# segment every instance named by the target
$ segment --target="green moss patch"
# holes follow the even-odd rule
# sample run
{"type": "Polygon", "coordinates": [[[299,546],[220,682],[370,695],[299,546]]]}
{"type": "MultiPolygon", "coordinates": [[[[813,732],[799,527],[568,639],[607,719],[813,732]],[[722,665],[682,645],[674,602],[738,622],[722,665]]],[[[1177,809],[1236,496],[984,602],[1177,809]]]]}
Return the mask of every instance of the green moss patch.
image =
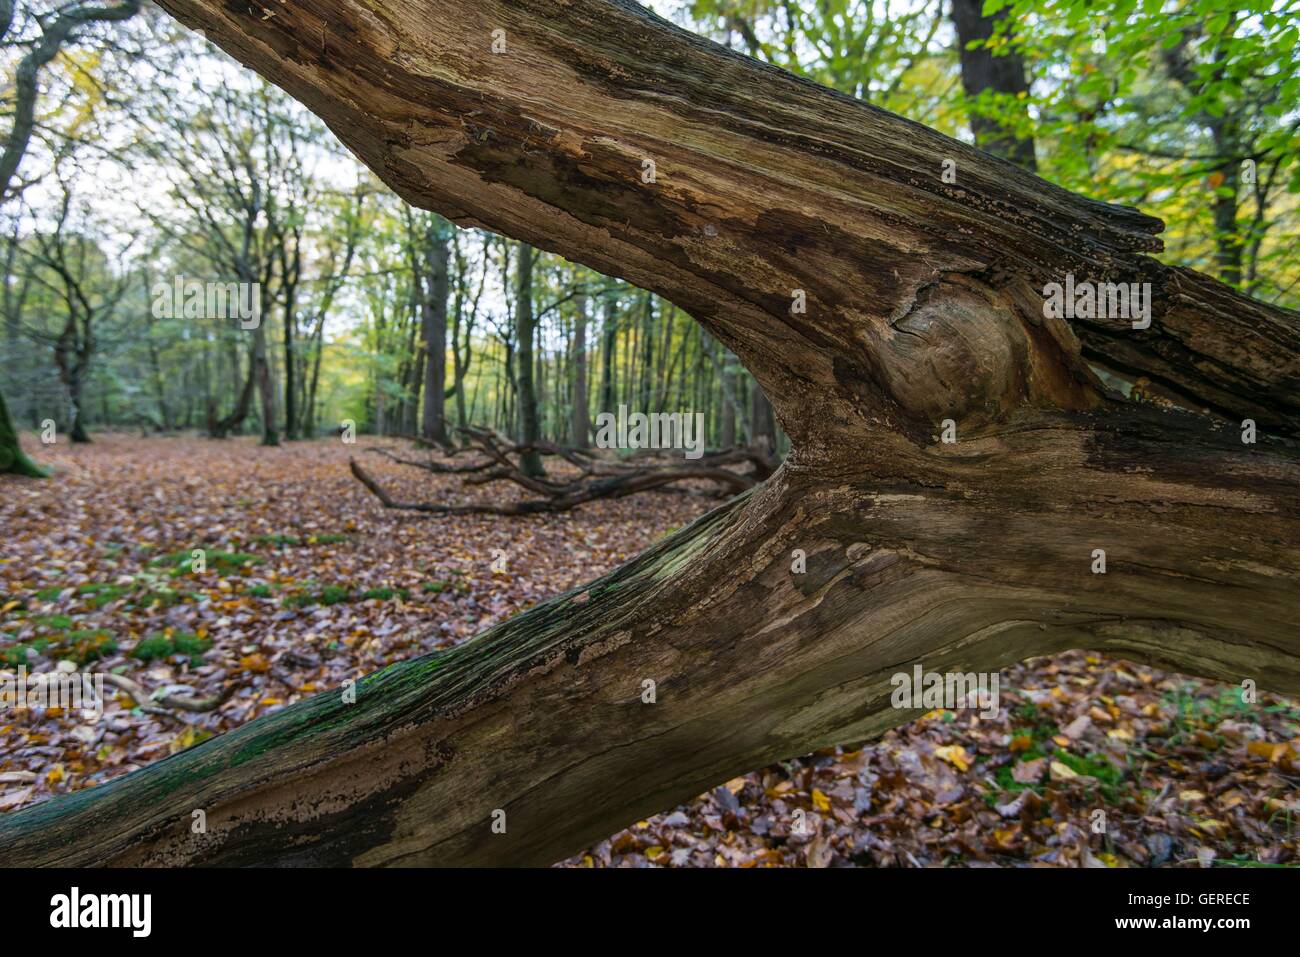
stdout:
{"type": "Polygon", "coordinates": [[[164,633],[156,633],[140,640],[130,653],[132,657],[145,662],[160,659],[166,659],[178,654],[188,656],[192,665],[198,666],[201,662],[202,655],[211,648],[212,641],[186,632],[177,632],[169,635],[164,633]]]}

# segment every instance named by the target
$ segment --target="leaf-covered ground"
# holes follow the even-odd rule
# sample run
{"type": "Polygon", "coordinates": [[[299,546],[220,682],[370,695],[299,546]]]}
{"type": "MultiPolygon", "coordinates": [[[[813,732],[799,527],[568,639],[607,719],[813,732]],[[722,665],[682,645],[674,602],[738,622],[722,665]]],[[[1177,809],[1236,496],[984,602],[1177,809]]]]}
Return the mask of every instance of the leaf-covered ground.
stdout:
{"type": "MultiPolygon", "coordinates": [[[[96,722],[50,708],[0,712],[0,814],[67,791],[87,788],[392,661],[452,645],[552,594],[601,574],[706,510],[707,500],[656,493],[589,506],[558,516],[425,518],[385,510],[347,473],[348,454],[356,454],[398,499],[435,501],[498,494],[404,467],[335,440],[261,449],[251,441],[109,435],[89,446],[40,448],[37,457],[58,472],[43,482],[0,477],[0,667],[73,668],[121,673],[148,689],[203,697],[238,688],[217,711],[155,714],[119,693],[96,722]],[[202,573],[189,565],[195,548],[205,551],[202,573]]],[[[1263,693],[1247,704],[1240,690],[1082,653],[1030,661],[1003,672],[1000,715],[982,720],[975,710],[937,711],[874,742],[795,759],[734,779],[687,804],[642,821],[562,864],[566,866],[870,866],[997,865],[1124,866],[1300,863],[1300,712],[1292,702],[1263,693]]],[[[404,443],[380,443],[410,457],[404,443]]]]}

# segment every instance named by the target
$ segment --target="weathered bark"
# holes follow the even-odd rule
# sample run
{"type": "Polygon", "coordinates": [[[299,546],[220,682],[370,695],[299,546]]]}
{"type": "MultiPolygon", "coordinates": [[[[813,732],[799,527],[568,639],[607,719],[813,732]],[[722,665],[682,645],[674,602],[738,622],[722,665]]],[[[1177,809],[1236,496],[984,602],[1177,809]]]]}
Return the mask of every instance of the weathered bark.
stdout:
{"type": "Polygon", "coordinates": [[[1300,429],[1300,322],[1295,314],[1246,299],[1214,280],[1149,260],[1159,223],[1136,212],[1081,199],[970,147],[681,33],[630,2],[531,0],[420,3],[374,10],[357,0],[280,5],[274,17],[209,0],[165,0],[163,5],[306,102],[402,195],[462,222],[476,221],[645,286],[686,308],[755,373],[793,444],[789,458],[770,479],[597,582],[558,597],[455,649],[389,667],[359,683],[355,705],[328,692],[116,781],[0,818],[0,858],[7,863],[545,864],[732,775],[825,745],[869,737],[912,716],[890,706],[890,675],[921,661],[929,671],[986,671],[1030,656],[1085,646],[1197,674],[1299,693],[1300,453],[1291,437],[1300,429]],[[1078,279],[1153,283],[1152,324],[1045,318],[1038,289],[1072,271],[1078,279]],[[1104,389],[1089,362],[1148,380],[1204,415],[1124,401],[1104,389]],[[1257,445],[1242,444],[1237,424],[1249,416],[1264,430],[1257,445]],[[958,158],[959,184],[941,182],[941,158],[958,158]],[[509,53],[490,54],[492,29],[505,29],[509,53]],[[655,159],[657,183],[642,182],[642,159],[655,159]],[[207,833],[191,833],[191,813],[206,811],[207,833]],[[1094,549],[1106,550],[1106,574],[1092,573],[1094,549]],[[954,444],[937,441],[945,418],[958,434],[954,444]],[[790,309],[796,289],[807,292],[807,312],[790,309]],[[642,704],[644,681],[655,681],[656,703],[642,704]],[[506,834],[492,831],[496,809],[506,811],[506,834]],[[790,563],[796,548],[808,556],[802,575],[790,563]]]}

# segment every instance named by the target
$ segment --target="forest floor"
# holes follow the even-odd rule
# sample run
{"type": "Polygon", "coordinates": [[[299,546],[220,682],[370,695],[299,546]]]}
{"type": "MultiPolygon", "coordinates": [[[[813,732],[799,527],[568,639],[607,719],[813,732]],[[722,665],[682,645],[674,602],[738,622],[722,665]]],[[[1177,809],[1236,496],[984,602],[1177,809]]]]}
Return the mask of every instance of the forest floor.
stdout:
{"type": "MultiPolygon", "coordinates": [[[[263,450],[250,439],[149,438],[101,434],[91,446],[28,447],[57,473],[49,482],[0,477],[0,667],[48,671],[60,660],[128,676],[151,691],[180,686],[201,697],[234,682],[239,688],[218,710],[201,714],[154,715],[119,693],[98,720],[37,708],[0,712],[0,814],[102,782],[396,660],[451,646],[555,593],[602,574],[710,508],[709,500],[665,493],[595,503],[566,514],[525,518],[421,516],[386,510],[348,474],[353,454],[399,499],[432,501],[495,494],[388,461],[364,449],[376,444],[415,458],[407,443],[360,438],[354,447],[326,439],[263,450]],[[200,575],[187,569],[191,549],[202,547],[208,568],[200,575]]],[[[1246,704],[1240,689],[1081,652],[1032,660],[1001,673],[1001,709],[995,719],[980,718],[977,709],[936,711],[869,744],[829,750],[755,771],[627,829],[562,863],[566,866],[1103,866],[1300,864],[1300,710],[1293,701],[1262,693],[1246,704]]]]}

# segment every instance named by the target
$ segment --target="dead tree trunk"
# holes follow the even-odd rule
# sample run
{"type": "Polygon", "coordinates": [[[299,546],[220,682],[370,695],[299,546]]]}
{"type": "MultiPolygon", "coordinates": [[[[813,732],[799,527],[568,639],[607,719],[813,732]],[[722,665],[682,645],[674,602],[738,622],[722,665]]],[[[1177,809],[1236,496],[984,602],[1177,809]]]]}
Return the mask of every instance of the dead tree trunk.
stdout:
{"type": "Polygon", "coordinates": [[[453,650],[401,663],[360,681],[354,704],[327,692],[116,781],[0,818],[0,858],[9,864],[162,863],[545,864],[732,775],[819,747],[873,735],[914,715],[890,706],[890,675],[921,661],[928,670],[987,671],[1028,656],[1087,646],[1189,672],[1291,693],[1300,691],[1300,544],[1300,317],[1241,297],[1217,281],[1149,259],[1160,223],[1137,212],[1085,200],[925,128],[724,50],[672,27],[628,0],[439,0],[382,10],[355,0],[278,4],[274,14],[212,0],[162,0],[168,9],[305,102],[404,197],[464,223],[477,222],[651,289],[688,310],[755,373],[793,444],[788,460],[771,478],[600,580],[556,598],[453,650]],[[1151,322],[1045,316],[1041,289],[1070,275],[1077,281],[1151,283],[1151,322]],[[1107,394],[1091,364],[1150,382],[1195,412],[1172,411],[1107,394]],[[1244,418],[1261,429],[1257,444],[1242,443],[1244,418]],[[207,833],[192,833],[192,812],[206,811],[207,833]],[[944,159],[956,161],[957,183],[942,182],[944,159]],[[1106,574],[1094,574],[1096,549],[1106,551],[1106,574]],[[806,553],[806,572],[791,569],[794,550],[806,553]]]}

